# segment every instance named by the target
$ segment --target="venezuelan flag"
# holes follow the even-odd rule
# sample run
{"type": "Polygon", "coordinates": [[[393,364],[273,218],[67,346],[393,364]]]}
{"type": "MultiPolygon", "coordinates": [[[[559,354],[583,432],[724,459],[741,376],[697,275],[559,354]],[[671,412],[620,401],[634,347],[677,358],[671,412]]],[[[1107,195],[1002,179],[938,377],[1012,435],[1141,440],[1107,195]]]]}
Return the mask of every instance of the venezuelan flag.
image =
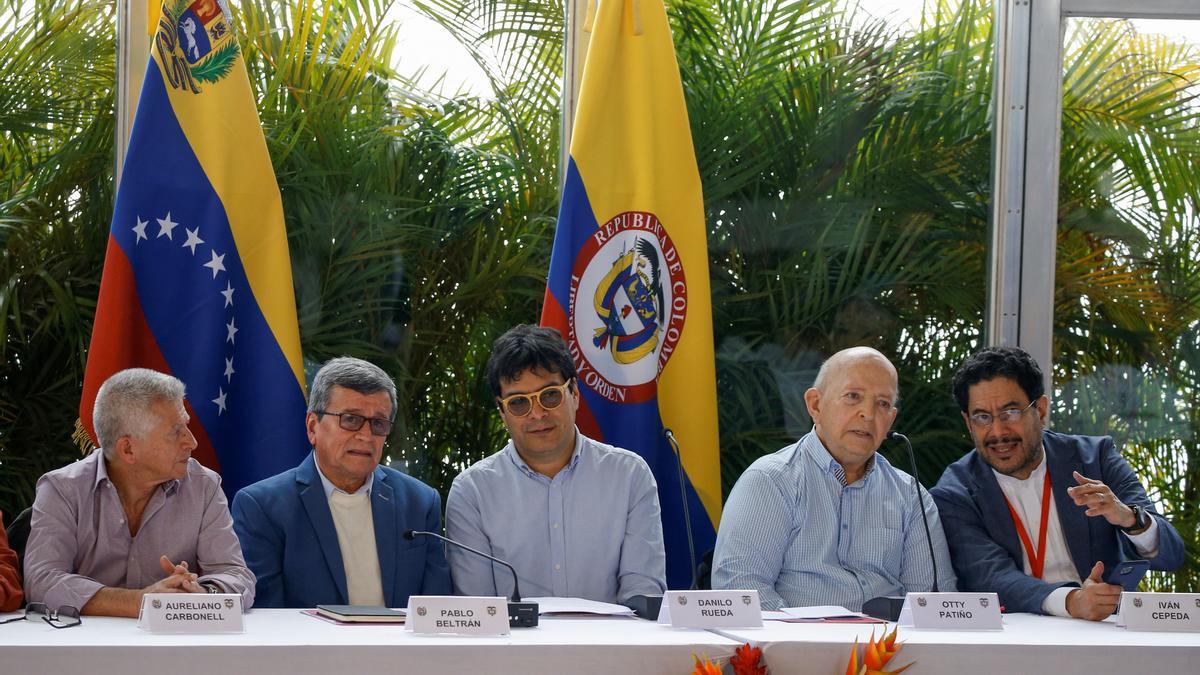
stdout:
{"type": "Polygon", "coordinates": [[[683,503],[688,502],[697,555],[712,549],[721,506],[712,321],[705,221],[701,187],[672,39],[662,0],[603,0],[584,28],[591,30],[541,321],[560,330],[567,339],[578,368],[582,394],[577,423],[584,434],[639,453],[651,466],[658,484],[667,551],[668,583],[674,589],[691,584],[683,503]],[[664,436],[664,427],[672,429],[680,444],[687,481],[681,496],[676,457],[664,436]]]}
{"type": "Polygon", "coordinates": [[[161,10],[115,204],[80,406],[81,421],[95,441],[91,412],[98,388],[113,372],[130,367],[147,367],[175,375],[186,384],[191,427],[198,440],[197,459],[221,472],[227,493],[296,465],[309,449],[304,427],[305,393],[299,336],[282,205],[243,61],[227,15],[216,0],[164,0],[161,10]]]}

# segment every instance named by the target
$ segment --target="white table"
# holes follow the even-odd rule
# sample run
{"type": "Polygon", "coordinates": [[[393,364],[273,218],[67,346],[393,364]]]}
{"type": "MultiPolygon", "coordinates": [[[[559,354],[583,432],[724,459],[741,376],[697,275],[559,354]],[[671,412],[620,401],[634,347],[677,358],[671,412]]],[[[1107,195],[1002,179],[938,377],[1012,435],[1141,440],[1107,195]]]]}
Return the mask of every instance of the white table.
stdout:
{"type": "MultiPolygon", "coordinates": [[[[975,675],[1012,675],[1017,673],[1096,674],[1200,673],[1200,634],[1132,632],[1116,626],[1113,619],[1101,623],[1026,614],[1006,614],[1003,631],[923,631],[901,627],[898,640],[905,644],[888,669],[918,662],[909,672],[915,675],[971,673],[975,675]]],[[[739,642],[750,642],[762,646],[771,675],[817,674],[843,673],[855,637],[861,646],[870,638],[873,626],[857,624],[791,624],[767,621],[762,629],[729,629],[718,632],[739,642]]],[[[874,625],[876,637],[883,626],[874,625]]]]}
{"type": "MultiPolygon", "coordinates": [[[[516,630],[506,638],[418,637],[396,625],[337,625],[291,610],[255,610],[246,615],[246,634],[216,636],[152,635],[138,630],[133,620],[85,617],[82,626],[58,630],[40,622],[18,622],[0,626],[0,675],[25,673],[138,675],[164,672],[173,675],[283,675],[429,672],[434,673],[688,673],[695,654],[726,660],[740,642],[762,645],[772,675],[843,673],[852,641],[866,642],[873,630],[871,625],[767,623],[763,628],[718,631],[679,630],[632,618],[556,619],[543,617],[539,628],[516,630]]],[[[1005,616],[1004,632],[941,632],[900,629],[904,647],[893,663],[897,666],[916,660],[913,675],[972,673],[1006,675],[1041,672],[1138,675],[1153,672],[1200,673],[1200,633],[1133,633],[1113,624],[1017,614],[1005,616]]]]}
{"type": "Polygon", "coordinates": [[[229,635],[152,635],[139,630],[132,619],[84,617],[82,626],[58,630],[42,622],[21,621],[0,626],[0,673],[63,675],[74,673],[128,675],[167,673],[171,675],[273,675],[393,673],[413,672],[420,673],[687,673],[692,666],[692,654],[706,654],[714,659],[731,657],[737,643],[703,630],[679,630],[632,618],[590,619],[542,619],[538,628],[515,630],[505,638],[418,637],[396,625],[336,625],[294,610],[256,609],[245,615],[246,633],[229,635]]]}

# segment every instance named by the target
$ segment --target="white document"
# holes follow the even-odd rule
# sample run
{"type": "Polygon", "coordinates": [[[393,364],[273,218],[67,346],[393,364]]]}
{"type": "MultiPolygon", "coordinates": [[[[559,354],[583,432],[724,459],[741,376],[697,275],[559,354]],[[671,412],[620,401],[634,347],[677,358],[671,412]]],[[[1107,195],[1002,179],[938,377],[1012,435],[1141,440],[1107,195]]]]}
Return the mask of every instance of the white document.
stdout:
{"type": "Polygon", "coordinates": [[[780,610],[790,617],[797,619],[815,619],[850,618],[861,618],[866,616],[860,612],[854,612],[840,606],[812,606],[808,607],[796,607],[784,608],[780,610]]]}
{"type": "Polygon", "coordinates": [[[566,597],[529,597],[522,600],[539,603],[539,615],[570,614],[585,614],[611,616],[634,616],[634,611],[626,606],[580,598],[566,597]]]}

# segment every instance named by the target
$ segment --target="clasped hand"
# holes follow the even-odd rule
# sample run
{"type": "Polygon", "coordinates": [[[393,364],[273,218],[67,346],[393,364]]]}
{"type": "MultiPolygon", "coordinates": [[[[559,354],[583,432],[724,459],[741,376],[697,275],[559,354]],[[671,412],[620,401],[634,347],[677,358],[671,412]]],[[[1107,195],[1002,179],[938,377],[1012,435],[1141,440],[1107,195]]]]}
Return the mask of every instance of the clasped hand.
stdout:
{"type": "Polygon", "coordinates": [[[206,591],[197,581],[198,575],[189,571],[187,561],[182,561],[178,564],[172,563],[164,554],[160,559],[160,566],[168,576],[145,588],[145,593],[198,593],[206,591]]]}

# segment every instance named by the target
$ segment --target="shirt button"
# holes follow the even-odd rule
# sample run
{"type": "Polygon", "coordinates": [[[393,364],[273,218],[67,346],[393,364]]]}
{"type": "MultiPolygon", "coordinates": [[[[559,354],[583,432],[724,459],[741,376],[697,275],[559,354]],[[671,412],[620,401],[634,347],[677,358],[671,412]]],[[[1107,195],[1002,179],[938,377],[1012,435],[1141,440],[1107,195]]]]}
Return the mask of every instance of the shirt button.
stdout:
{"type": "Polygon", "coordinates": [[[561,569],[561,565],[559,564],[555,564],[553,568],[557,571],[561,569]]]}
{"type": "Polygon", "coordinates": [[[848,529],[848,524],[843,524],[842,527],[842,529],[848,529]]]}
{"type": "Polygon", "coordinates": [[[559,527],[559,523],[555,522],[557,523],[553,523],[552,528],[554,529],[558,529],[559,527]]]}

